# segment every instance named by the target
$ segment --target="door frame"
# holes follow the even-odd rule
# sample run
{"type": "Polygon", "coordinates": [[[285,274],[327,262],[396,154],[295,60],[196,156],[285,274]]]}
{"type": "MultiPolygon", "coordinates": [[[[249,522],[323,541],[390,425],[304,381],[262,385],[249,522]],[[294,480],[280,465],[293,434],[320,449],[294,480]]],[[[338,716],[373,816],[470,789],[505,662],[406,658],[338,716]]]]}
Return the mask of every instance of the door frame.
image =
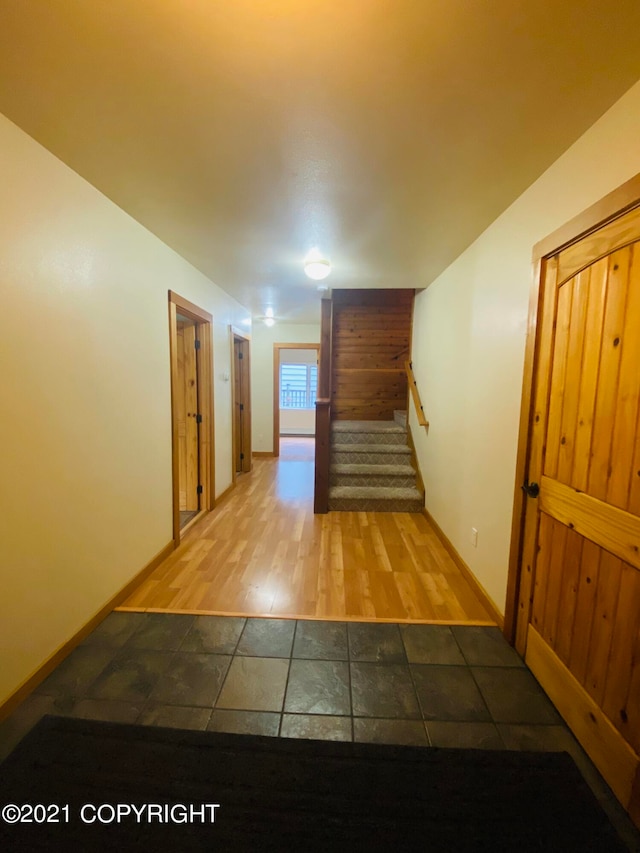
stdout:
{"type": "Polygon", "coordinates": [[[533,386],[540,345],[540,321],[547,259],[627,212],[640,205],[640,173],[639,173],[535,245],[533,251],[533,277],[530,295],[517,452],[508,576],[504,628],[504,635],[524,657],[526,649],[527,626],[530,620],[533,579],[530,568],[523,572],[522,560],[527,502],[521,488],[526,479],[531,449],[531,427],[534,399],[533,386]]]}
{"type": "Polygon", "coordinates": [[[280,397],[280,354],[281,350],[292,349],[300,349],[317,350],[319,359],[320,343],[273,343],[273,457],[279,457],[280,451],[280,407],[279,403],[280,397]]]}
{"type": "Polygon", "coordinates": [[[243,422],[243,446],[248,449],[243,462],[242,473],[249,473],[252,468],[252,443],[251,422],[252,418],[251,403],[251,347],[251,337],[230,325],[229,327],[231,358],[231,371],[230,375],[231,387],[232,419],[232,481],[235,485],[237,474],[235,469],[236,449],[236,432],[235,428],[236,406],[235,380],[236,376],[235,343],[237,339],[247,344],[247,358],[244,366],[243,377],[246,381],[243,385],[242,402],[246,416],[243,422]]]}
{"type": "Polygon", "coordinates": [[[171,392],[172,495],[172,519],[174,548],[180,544],[182,534],[215,505],[215,447],[213,393],[212,379],[213,375],[213,352],[212,315],[169,289],[168,295],[171,392]],[[200,510],[193,520],[180,531],[179,490],[179,450],[178,421],[179,417],[177,396],[178,376],[177,337],[177,311],[195,322],[200,346],[196,353],[198,380],[198,410],[202,418],[198,435],[199,451],[199,482],[202,487],[200,510]]]}

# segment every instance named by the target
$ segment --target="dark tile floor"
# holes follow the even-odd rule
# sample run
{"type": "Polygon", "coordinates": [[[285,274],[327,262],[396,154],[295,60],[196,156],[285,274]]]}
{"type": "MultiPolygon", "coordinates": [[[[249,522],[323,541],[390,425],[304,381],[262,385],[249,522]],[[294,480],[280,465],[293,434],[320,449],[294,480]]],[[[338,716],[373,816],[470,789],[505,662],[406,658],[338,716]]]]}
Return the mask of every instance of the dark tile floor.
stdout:
{"type": "Polygon", "coordinates": [[[430,746],[499,749],[565,750],[571,754],[631,850],[640,850],[640,839],[625,814],[528,669],[496,628],[351,623],[114,612],[0,726],[0,758],[4,757],[44,713],[139,724],[288,737],[363,741],[430,746]]]}

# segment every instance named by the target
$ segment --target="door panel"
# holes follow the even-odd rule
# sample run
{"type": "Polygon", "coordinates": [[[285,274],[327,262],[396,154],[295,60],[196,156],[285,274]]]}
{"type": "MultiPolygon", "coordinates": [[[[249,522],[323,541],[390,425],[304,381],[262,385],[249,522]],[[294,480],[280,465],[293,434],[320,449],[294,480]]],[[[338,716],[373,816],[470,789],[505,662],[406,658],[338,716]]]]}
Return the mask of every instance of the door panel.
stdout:
{"type": "Polygon", "coordinates": [[[544,262],[542,308],[537,350],[528,480],[540,483],[539,498],[529,497],[526,507],[518,637],[527,634],[527,660],[566,718],[577,701],[580,738],[627,807],[634,809],[630,801],[634,774],[638,773],[640,746],[640,472],[639,423],[640,383],[640,211],[636,209],[544,262]],[[603,760],[602,734],[604,730],[611,757],[603,760]]]}
{"type": "Polygon", "coordinates": [[[186,430],[187,412],[185,398],[185,375],[184,352],[184,321],[177,321],[177,335],[176,339],[177,361],[177,383],[175,394],[177,418],[178,448],[179,460],[178,464],[179,478],[179,509],[183,511],[187,510],[186,473],[187,465],[186,430]]]}
{"type": "Polygon", "coordinates": [[[251,472],[251,409],[250,386],[250,341],[234,335],[233,344],[233,358],[234,362],[233,377],[234,384],[233,389],[233,424],[234,472],[251,472]]]}
{"type": "Polygon", "coordinates": [[[198,426],[197,422],[198,406],[198,392],[195,342],[196,338],[196,324],[184,326],[184,364],[186,423],[186,480],[185,484],[186,498],[186,509],[192,511],[199,509],[199,502],[197,489],[199,480],[198,438],[198,426]]]}

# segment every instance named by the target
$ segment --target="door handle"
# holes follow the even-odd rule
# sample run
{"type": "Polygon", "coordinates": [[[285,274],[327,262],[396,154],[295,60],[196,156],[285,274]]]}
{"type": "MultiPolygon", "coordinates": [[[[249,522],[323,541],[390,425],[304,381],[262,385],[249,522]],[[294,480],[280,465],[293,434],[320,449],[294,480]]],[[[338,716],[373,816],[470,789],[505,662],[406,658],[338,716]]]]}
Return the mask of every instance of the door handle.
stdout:
{"type": "Polygon", "coordinates": [[[530,484],[527,480],[521,487],[523,491],[528,497],[537,498],[540,492],[540,488],[538,484],[534,482],[530,484]]]}

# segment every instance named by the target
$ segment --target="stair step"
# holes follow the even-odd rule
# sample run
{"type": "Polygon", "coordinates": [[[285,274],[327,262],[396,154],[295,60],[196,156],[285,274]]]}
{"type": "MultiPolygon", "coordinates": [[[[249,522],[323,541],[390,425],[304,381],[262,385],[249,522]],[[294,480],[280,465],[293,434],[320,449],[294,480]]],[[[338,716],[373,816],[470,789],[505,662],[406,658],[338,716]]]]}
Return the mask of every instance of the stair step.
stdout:
{"type": "Polygon", "coordinates": [[[330,497],[343,498],[377,498],[384,499],[388,498],[407,499],[421,499],[420,493],[415,486],[411,487],[390,488],[380,487],[348,487],[335,486],[330,488],[329,493],[330,497]]]}
{"type": "Polygon", "coordinates": [[[331,464],[331,472],[338,474],[361,474],[359,475],[373,474],[377,476],[386,475],[405,475],[415,477],[415,470],[411,465],[400,462],[397,464],[369,464],[347,463],[331,464]]]}
{"type": "Polygon", "coordinates": [[[377,433],[390,433],[390,434],[407,432],[395,420],[389,421],[355,420],[336,420],[331,423],[332,433],[338,433],[345,432],[350,433],[354,432],[377,433]]]}
{"type": "Polygon", "coordinates": [[[416,487],[416,472],[410,463],[411,451],[407,444],[406,422],[402,419],[403,412],[394,412],[394,421],[333,421],[332,426],[332,437],[329,500],[329,510],[342,511],[420,512],[424,507],[424,497],[416,487]]]}
{"type": "Polygon", "coordinates": [[[379,486],[408,487],[415,486],[416,478],[416,473],[413,467],[407,464],[352,464],[332,464],[330,470],[330,484],[338,486],[379,486]]]}
{"type": "Polygon", "coordinates": [[[331,457],[334,464],[362,464],[378,466],[388,465],[397,461],[408,462],[410,458],[410,452],[406,446],[392,446],[388,448],[381,448],[375,446],[363,446],[355,450],[356,446],[343,446],[339,448],[333,447],[331,457]]]}
{"type": "Polygon", "coordinates": [[[393,454],[399,456],[410,456],[411,452],[409,448],[406,444],[392,444],[386,445],[372,444],[349,444],[337,443],[332,445],[332,449],[333,453],[340,453],[342,452],[375,454],[383,456],[386,454],[393,454]]]}
{"type": "Polygon", "coordinates": [[[400,430],[397,432],[384,432],[380,431],[368,432],[351,432],[341,431],[332,433],[332,442],[342,444],[361,444],[391,446],[402,445],[406,445],[407,441],[406,432],[400,430]]]}
{"type": "Polygon", "coordinates": [[[406,430],[407,420],[407,410],[394,410],[394,421],[400,426],[406,430]]]}
{"type": "Polygon", "coordinates": [[[362,511],[403,512],[421,512],[424,506],[424,498],[416,488],[351,487],[347,486],[332,486],[329,491],[329,511],[362,511]]]}
{"type": "MultiPolygon", "coordinates": [[[[401,488],[415,486],[416,478],[415,472],[412,468],[409,474],[385,473],[378,475],[369,473],[365,474],[351,473],[338,473],[330,472],[330,486],[345,486],[364,487],[368,486],[401,488]]],[[[381,468],[391,466],[376,466],[381,468]]],[[[365,467],[377,467],[375,466],[362,466],[365,467]]]]}

